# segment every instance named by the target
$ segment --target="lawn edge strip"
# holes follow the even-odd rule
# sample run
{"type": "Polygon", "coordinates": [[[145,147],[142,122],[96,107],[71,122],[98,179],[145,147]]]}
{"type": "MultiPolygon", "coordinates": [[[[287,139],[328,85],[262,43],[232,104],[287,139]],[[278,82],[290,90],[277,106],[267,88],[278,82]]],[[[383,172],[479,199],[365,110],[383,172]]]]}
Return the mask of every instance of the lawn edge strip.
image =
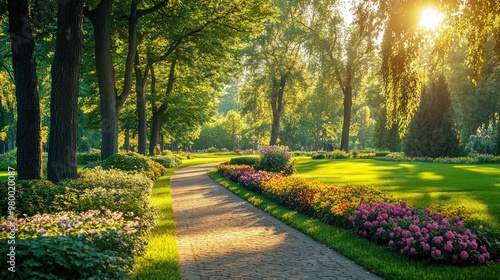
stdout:
{"type": "Polygon", "coordinates": [[[213,168],[208,174],[213,180],[258,208],[272,215],[286,224],[295,228],[352,260],[369,271],[386,279],[441,279],[445,280],[452,279],[491,279],[492,275],[500,275],[500,265],[459,267],[448,265],[440,265],[430,264],[424,261],[418,261],[410,260],[399,254],[389,251],[383,247],[353,234],[349,230],[328,225],[316,219],[298,213],[280,205],[263,196],[250,191],[234,182],[227,180],[213,168]]]}
{"type": "Polygon", "coordinates": [[[164,176],[160,177],[153,187],[153,191],[151,199],[153,205],[157,211],[156,225],[147,236],[148,245],[145,255],[138,258],[131,279],[158,279],[181,280],[180,269],[180,256],[177,248],[176,239],[176,224],[174,219],[172,199],[170,187],[170,180],[175,171],[186,166],[180,166],[167,170],[164,176]]]}

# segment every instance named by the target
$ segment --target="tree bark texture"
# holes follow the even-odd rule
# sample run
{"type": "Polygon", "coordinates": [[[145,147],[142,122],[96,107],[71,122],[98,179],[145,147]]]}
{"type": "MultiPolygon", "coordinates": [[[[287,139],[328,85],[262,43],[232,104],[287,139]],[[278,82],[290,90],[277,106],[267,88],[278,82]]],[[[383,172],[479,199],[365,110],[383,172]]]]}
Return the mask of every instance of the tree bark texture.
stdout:
{"type": "Polygon", "coordinates": [[[344,100],[343,104],[344,109],[343,116],[343,124],[341,142],[341,150],[348,152],[349,148],[350,123],[352,108],[352,86],[347,84],[344,90],[344,100]]]}
{"type": "Polygon", "coordinates": [[[39,98],[36,71],[35,54],[35,46],[31,28],[29,4],[29,0],[8,0],[9,24],[9,30],[12,48],[12,59],[16,89],[17,113],[18,117],[17,124],[16,140],[17,144],[17,165],[18,179],[22,180],[29,179],[42,179],[42,158],[41,127],[39,98]]]}
{"type": "Polygon", "coordinates": [[[278,82],[275,78],[273,81],[274,86],[273,87],[276,92],[273,93],[273,97],[271,101],[272,113],[273,118],[271,132],[270,145],[276,145],[279,134],[280,128],[280,122],[283,109],[283,98],[285,90],[285,87],[289,73],[284,74],[280,74],[280,79],[278,82]]]}
{"type": "Polygon", "coordinates": [[[78,136],[78,105],[80,66],[83,43],[83,7],[82,0],[69,0],[67,1],[59,1],[58,8],[58,24],[55,54],[51,72],[52,78],[52,84],[50,113],[51,111],[49,142],[48,163],[48,179],[53,182],[57,182],[63,179],[70,178],[75,179],[77,176],[77,157],[76,159],[78,136]]]}

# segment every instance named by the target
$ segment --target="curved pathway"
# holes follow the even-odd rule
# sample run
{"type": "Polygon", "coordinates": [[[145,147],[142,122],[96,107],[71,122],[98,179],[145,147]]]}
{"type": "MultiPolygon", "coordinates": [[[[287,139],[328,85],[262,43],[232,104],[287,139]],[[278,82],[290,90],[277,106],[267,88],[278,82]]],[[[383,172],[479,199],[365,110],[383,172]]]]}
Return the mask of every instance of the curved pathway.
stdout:
{"type": "Polygon", "coordinates": [[[350,260],[258,209],[209,178],[207,172],[214,164],[189,167],[179,170],[171,177],[171,186],[174,214],[177,230],[177,244],[180,255],[180,266],[182,278],[187,280],[196,279],[382,279],[361,268],[350,260]]]}

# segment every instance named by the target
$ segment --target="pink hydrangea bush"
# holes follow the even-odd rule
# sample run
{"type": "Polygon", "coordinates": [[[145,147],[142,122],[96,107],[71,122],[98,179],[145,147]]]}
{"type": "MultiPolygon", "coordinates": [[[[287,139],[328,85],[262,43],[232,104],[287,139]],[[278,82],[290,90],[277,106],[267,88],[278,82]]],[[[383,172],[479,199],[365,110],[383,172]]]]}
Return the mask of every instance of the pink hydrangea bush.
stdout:
{"type": "Polygon", "coordinates": [[[386,245],[391,249],[407,256],[423,259],[431,259],[435,261],[456,264],[481,264],[492,258],[488,249],[488,238],[478,232],[474,233],[464,225],[464,221],[457,216],[449,220],[439,213],[433,212],[429,209],[422,210],[409,206],[404,202],[392,204],[386,202],[361,204],[356,211],[349,218],[355,233],[365,237],[377,243],[386,245]]]}

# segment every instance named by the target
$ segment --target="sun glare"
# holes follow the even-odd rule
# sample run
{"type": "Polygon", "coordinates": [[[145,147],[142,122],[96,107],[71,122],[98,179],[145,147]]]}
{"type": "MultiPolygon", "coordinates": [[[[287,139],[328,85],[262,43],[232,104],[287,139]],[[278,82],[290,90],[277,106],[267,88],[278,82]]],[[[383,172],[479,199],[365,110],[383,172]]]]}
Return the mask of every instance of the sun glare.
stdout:
{"type": "Polygon", "coordinates": [[[439,25],[443,19],[444,15],[432,8],[428,8],[424,10],[423,10],[421,14],[420,22],[420,26],[425,29],[428,30],[436,29],[439,25]]]}

